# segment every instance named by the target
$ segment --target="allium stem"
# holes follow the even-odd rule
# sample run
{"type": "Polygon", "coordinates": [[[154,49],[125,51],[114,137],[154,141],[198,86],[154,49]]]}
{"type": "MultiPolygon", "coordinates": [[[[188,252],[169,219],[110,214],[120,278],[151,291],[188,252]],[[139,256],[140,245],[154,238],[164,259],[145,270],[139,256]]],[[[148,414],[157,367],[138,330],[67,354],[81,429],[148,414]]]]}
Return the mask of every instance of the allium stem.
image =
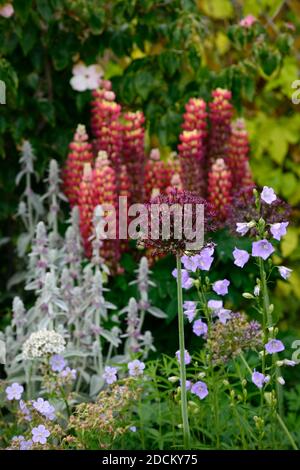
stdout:
{"type": "Polygon", "coordinates": [[[177,289],[178,311],[179,344],[180,356],[180,368],[181,390],[181,406],[182,418],[184,441],[184,450],[190,450],[190,434],[188,416],[187,400],[186,381],[185,353],[184,325],[183,303],[182,292],[182,283],[181,260],[180,255],[176,255],[177,273],[177,289]]]}

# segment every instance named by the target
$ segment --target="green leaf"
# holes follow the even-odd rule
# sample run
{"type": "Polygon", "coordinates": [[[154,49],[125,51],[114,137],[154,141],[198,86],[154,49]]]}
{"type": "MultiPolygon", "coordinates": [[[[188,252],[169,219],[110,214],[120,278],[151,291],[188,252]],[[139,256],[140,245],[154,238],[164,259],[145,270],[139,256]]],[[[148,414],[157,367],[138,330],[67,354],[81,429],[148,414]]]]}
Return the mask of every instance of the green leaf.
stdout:
{"type": "Polygon", "coordinates": [[[281,164],[282,164],[287,153],[288,149],[288,143],[285,138],[283,132],[282,134],[281,129],[280,127],[276,127],[274,128],[273,128],[270,134],[270,145],[269,149],[271,157],[276,163],[281,164]]]}
{"type": "Polygon", "coordinates": [[[24,29],[23,28],[21,39],[20,37],[20,42],[23,52],[25,56],[31,51],[37,39],[37,31],[35,27],[31,24],[27,24],[24,29]]]}
{"type": "Polygon", "coordinates": [[[163,72],[168,76],[172,77],[179,68],[180,66],[180,57],[178,54],[171,51],[164,51],[166,52],[162,52],[159,56],[159,64],[163,72]]]}
{"type": "Polygon", "coordinates": [[[145,70],[144,71],[142,70],[137,73],[134,80],[135,88],[139,96],[140,96],[145,100],[147,99],[149,95],[153,88],[153,80],[154,78],[152,73],[145,70]]]}
{"type": "Polygon", "coordinates": [[[53,13],[49,0],[38,0],[36,5],[37,9],[41,16],[46,22],[50,22],[53,17],[53,13]]]}
{"type": "Polygon", "coordinates": [[[16,15],[18,19],[22,23],[26,23],[30,10],[32,6],[32,0],[14,0],[13,5],[16,15]]]}

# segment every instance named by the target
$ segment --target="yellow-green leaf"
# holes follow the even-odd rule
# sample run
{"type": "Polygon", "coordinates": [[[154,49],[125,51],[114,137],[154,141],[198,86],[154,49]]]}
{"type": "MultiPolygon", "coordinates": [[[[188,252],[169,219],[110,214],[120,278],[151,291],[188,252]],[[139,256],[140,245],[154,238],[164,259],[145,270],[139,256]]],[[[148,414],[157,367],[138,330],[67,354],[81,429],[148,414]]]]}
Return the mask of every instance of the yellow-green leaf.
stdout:
{"type": "Polygon", "coordinates": [[[234,12],[233,9],[231,2],[228,0],[203,0],[199,2],[199,6],[203,9],[206,14],[211,17],[217,19],[227,19],[232,17],[234,12]]]}
{"type": "MultiPolygon", "coordinates": [[[[299,237],[297,229],[293,227],[289,227],[286,236],[282,239],[281,246],[281,250],[284,257],[288,257],[297,247],[298,245],[298,239],[299,237]]],[[[299,290],[300,288],[300,282],[299,284],[299,290]]]]}

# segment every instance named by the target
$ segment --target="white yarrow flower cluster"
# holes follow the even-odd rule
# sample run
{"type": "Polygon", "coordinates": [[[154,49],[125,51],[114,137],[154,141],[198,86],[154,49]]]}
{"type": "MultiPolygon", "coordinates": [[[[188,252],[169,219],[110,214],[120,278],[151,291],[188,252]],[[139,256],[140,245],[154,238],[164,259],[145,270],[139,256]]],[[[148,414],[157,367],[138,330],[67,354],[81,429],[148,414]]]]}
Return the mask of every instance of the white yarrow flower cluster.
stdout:
{"type": "Polygon", "coordinates": [[[60,354],[64,351],[65,347],[65,340],[62,335],[52,330],[40,330],[40,331],[32,333],[26,341],[23,346],[23,359],[29,359],[40,358],[46,356],[50,354],[60,354]]]}

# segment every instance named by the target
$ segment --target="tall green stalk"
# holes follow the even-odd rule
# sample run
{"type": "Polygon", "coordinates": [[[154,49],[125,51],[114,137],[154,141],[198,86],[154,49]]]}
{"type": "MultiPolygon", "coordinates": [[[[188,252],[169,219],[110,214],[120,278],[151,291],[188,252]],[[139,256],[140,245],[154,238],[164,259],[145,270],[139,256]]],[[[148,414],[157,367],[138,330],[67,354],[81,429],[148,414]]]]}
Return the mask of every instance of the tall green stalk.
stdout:
{"type": "Polygon", "coordinates": [[[190,450],[190,433],[188,415],[187,401],[186,378],[185,355],[184,323],[183,305],[182,290],[182,278],[181,263],[181,259],[179,255],[176,256],[177,272],[177,289],[178,311],[178,320],[179,340],[180,362],[181,395],[181,407],[182,419],[184,442],[184,450],[190,450]]]}

